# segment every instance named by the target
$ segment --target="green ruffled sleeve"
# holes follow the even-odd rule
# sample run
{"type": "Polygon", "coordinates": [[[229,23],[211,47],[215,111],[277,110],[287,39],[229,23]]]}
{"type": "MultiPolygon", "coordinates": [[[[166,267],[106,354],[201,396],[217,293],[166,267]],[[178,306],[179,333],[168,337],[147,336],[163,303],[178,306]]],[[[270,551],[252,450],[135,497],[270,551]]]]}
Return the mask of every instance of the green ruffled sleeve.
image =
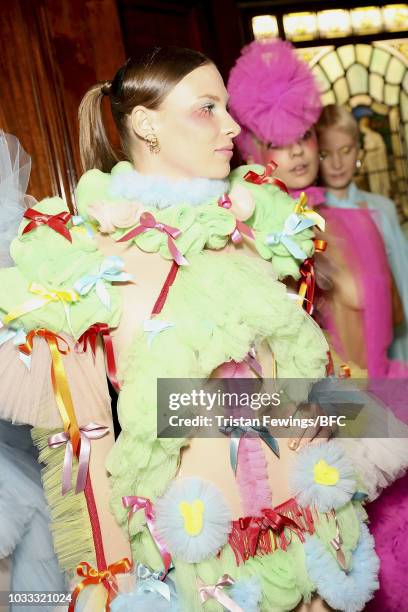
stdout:
{"type": "Polygon", "coordinates": [[[267,260],[271,260],[274,269],[280,279],[290,275],[296,280],[300,278],[299,268],[302,262],[313,255],[314,249],[312,224],[306,216],[295,214],[296,201],[273,184],[255,184],[245,180],[244,177],[249,171],[253,171],[260,175],[264,170],[263,166],[258,165],[240,166],[230,174],[231,190],[237,183],[246,188],[251,194],[255,203],[255,208],[252,215],[246,222],[255,232],[255,245],[260,255],[267,260]]]}
{"type": "MultiPolygon", "coordinates": [[[[47,225],[41,225],[26,233],[22,233],[30,221],[23,218],[17,236],[12,242],[10,252],[16,266],[0,270],[0,285],[2,289],[0,297],[0,318],[12,327],[24,327],[26,331],[40,327],[44,327],[57,333],[63,331],[71,335],[79,336],[92,324],[97,322],[106,323],[112,327],[116,326],[120,320],[121,306],[118,289],[109,282],[102,281],[105,290],[105,305],[96,292],[96,283],[84,295],[79,295],[74,287],[77,282],[87,276],[97,276],[106,257],[98,250],[90,228],[83,223],[76,225],[70,219],[66,225],[71,237],[71,241],[47,225]],[[54,294],[54,299],[50,299],[50,294],[54,294]]],[[[67,205],[58,197],[43,199],[32,208],[49,216],[68,211],[67,205]]]]}
{"type": "MultiPolygon", "coordinates": [[[[200,252],[205,248],[220,249],[226,245],[235,227],[235,219],[231,212],[218,206],[215,200],[201,206],[193,207],[187,204],[182,204],[159,210],[152,207],[142,207],[142,210],[148,210],[155,218],[159,222],[178,229],[180,233],[175,242],[178,250],[187,257],[200,252]]],[[[133,167],[129,162],[119,162],[112,170],[111,174],[102,172],[98,170],[91,170],[85,173],[78,183],[77,192],[77,203],[80,214],[86,219],[93,218],[89,213],[89,205],[98,202],[102,202],[104,206],[104,215],[108,218],[112,217],[114,207],[131,200],[125,198],[112,195],[111,188],[112,177],[132,171],[133,167]]],[[[166,233],[154,229],[150,229],[131,239],[142,250],[150,253],[159,252],[161,256],[167,259],[172,259],[168,246],[168,237],[166,233]]],[[[135,223],[127,228],[117,228],[110,233],[113,239],[117,240],[127,233],[139,223],[135,223]]]]}

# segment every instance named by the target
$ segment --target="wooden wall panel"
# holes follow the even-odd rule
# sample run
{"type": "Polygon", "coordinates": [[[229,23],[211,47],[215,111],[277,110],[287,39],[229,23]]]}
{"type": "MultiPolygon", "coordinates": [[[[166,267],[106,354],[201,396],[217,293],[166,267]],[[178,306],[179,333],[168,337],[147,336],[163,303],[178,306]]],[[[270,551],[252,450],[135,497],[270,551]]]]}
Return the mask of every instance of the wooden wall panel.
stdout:
{"type": "Polygon", "coordinates": [[[87,89],[96,81],[110,79],[125,59],[121,32],[115,0],[15,0],[3,5],[0,14],[0,57],[2,77],[0,84],[0,128],[16,135],[32,158],[33,162],[30,192],[38,199],[51,194],[59,194],[72,204],[77,179],[81,172],[78,144],[78,129],[77,112],[80,100],[87,89]]]}
{"type": "Polygon", "coordinates": [[[118,0],[118,6],[122,27],[124,43],[127,55],[138,54],[145,46],[164,45],[175,45],[189,47],[203,52],[215,61],[225,79],[231,67],[238,56],[242,45],[242,38],[240,26],[240,17],[235,0],[118,0]]]}

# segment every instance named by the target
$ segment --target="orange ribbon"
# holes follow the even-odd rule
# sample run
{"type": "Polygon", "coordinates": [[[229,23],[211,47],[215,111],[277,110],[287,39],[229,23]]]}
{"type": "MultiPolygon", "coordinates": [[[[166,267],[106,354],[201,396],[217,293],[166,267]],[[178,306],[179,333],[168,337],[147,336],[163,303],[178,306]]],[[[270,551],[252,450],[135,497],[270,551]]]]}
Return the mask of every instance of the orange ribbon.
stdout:
{"type": "Polygon", "coordinates": [[[64,426],[64,431],[68,433],[70,438],[74,453],[77,457],[79,453],[80,433],[76,418],[69,386],[63,363],[62,356],[68,354],[69,348],[64,338],[44,328],[39,328],[30,331],[27,335],[25,344],[19,345],[19,350],[26,355],[31,355],[33,348],[33,343],[34,337],[41,337],[45,339],[48,344],[51,354],[52,359],[51,370],[51,376],[54,393],[56,401],[64,426]],[[61,347],[59,342],[62,342],[66,348],[61,347]]]}
{"type": "Polygon", "coordinates": [[[96,584],[103,583],[108,593],[105,609],[106,612],[110,612],[110,603],[118,591],[115,575],[117,574],[130,572],[132,565],[128,558],[124,558],[110,565],[109,565],[107,569],[101,570],[95,570],[88,562],[82,562],[77,565],[77,574],[84,578],[74,589],[69,607],[67,612],[74,612],[76,600],[83,589],[91,584],[96,584]]]}
{"type": "Polygon", "coordinates": [[[346,364],[341,364],[339,368],[339,378],[350,378],[351,376],[351,371],[350,367],[346,364]]]}
{"type": "Polygon", "coordinates": [[[315,252],[323,252],[326,250],[327,246],[327,241],[320,239],[314,239],[314,246],[315,252]]]}

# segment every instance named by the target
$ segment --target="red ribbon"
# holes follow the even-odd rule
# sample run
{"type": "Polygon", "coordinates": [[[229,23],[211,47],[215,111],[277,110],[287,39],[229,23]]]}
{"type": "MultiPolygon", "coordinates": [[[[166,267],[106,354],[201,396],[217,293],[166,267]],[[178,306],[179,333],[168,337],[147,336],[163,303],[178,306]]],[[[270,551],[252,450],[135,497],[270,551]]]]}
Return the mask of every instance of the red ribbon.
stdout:
{"type": "Polygon", "coordinates": [[[300,267],[301,280],[300,283],[300,290],[305,288],[304,295],[304,305],[306,312],[310,315],[312,315],[314,310],[314,301],[316,281],[314,262],[312,258],[307,258],[309,259],[304,260],[300,267]]]}
{"type": "Polygon", "coordinates": [[[158,548],[164,564],[164,571],[159,579],[164,580],[170,568],[172,560],[171,556],[156,530],[154,519],[155,519],[154,514],[153,505],[150,499],[139,496],[125,496],[121,498],[124,508],[130,508],[128,515],[128,523],[132,515],[137,511],[142,509],[145,512],[145,516],[149,531],[158,548]]]}
{"type": "Polygon", "coordinates": [[[25,234],[42,225],[47,225],[52,229],[72,243],[72,239],[70,233],[65,224],[71,219],[71,214],[67,211],[63,211],[54,215],[51,215],[39,212],[32,208],[28,208],[24,213],[23,217],[31,220],[24,229],[22,233],[25,234]]]}
{"type": "Polygon", "coordinates": [[[272,184],[276,186],[281,190],[287,193],[289,192],[284,182],[272,176],[273,172],[277,169],[278,165],[272,160],[266,164],[263,174],[258,175],[255,171],[248,171],[243,177],[245,181],[255,184],[259,185],[267,183],[268,184],[272,184]]]}
{"type": "MultiPolygon", "coordinates": [[[[87,425],[79,428],[80,434],[80,447],[78,459],[78,469],[75,493],[84,492],[89,467],[90,453],[91,448],[90,439],[99,439],[106,435],[109,431],[108,427],[91,422],[87,425]]],[[[48,444],[50,448],[57,448],[66,443],[66,448],[63,465],[62,488],[62,495],[64,495],[71,489],[73,455],[74,456],[72,443],[68,432],[64,431],[53,435],[48,438],[48,444]]]]}
{"type": "MultiPolygon", "coordinates": [[[[231,234],[231,239],[234,244],[238,244],[242,243],[243,239],[242,233],[243,234],[252,239],[254,239],[254,235],[251,228],[240,220],[236,219],[236,224],[235,228],[231,234]]],[[[223,194],[223,196],[219,199],[218,204],[221,208],[229,209],[232,207],[232,203],[228,195],[229,194],[223,194]]]]}
{"type": "Polygon", "coordinates": [[[75,351],[79,353],[82,352],[86,352],[89,342],[94,358],[96,354],[96,345],[98,333],[100,334],[104,345],[106,360],[106,367],[108,377],[116,391],[119,393],[120,387],[117,377],[117,370],[112,338],[110,334],[109,326],[105,323],[95,323],[88,328],[81,336],[78,340],[75,346],[75,351]]]}
{"type": "Polygon", "coordinates": [[[71,601],[69,605],[68,612],[74,612],[76,601],[81,591],[87,586],[91,584],[96,584],[103,583],[108,593],[108,596],[105,608],[105,612],[109,612],[112,599],[116,596],[118,589],[115,575],[121,573],[126,573],[130,571],[132,567],[131,563],[128,558],[124,558],[119,561],[109,565],[107,569],[99,571],[95,569],[87,562],[82,562],[77,565],[77,574],[84,578],[75,588],[72,595],[71,601]]]}
{"type": "Polygon", "coordinates": [[[245,517],[239,519],[240,528],[245,531],[249,530],[248,537],[251,551],[250,556],[255,555],[260,535],[270,529],[280,537],[281,545],[282,550],[286,551],[287,545],[284,529],[287,528],[296,533],[301,541],[304,542],[304,538],[301,526],[296,523],[293,519],[273,509],[268,508],[262,510],[263,515],[260,517],[245,517]]]}
{"type": "Polygon", "coordinates": [[[166,234],[167,238],[168,247],[174,261],[176,261],[178,265],[188,265],[187,261],[177,248],[174,240],[178,238],[182,233],[179,229],[160,222],[157,222],[154,216],[148,212],[144,212],[140,218],[140,225],[131,230],[119,239],[118,242],[125,242],[141,234],[150,229],[155,229],[166,234]]]}

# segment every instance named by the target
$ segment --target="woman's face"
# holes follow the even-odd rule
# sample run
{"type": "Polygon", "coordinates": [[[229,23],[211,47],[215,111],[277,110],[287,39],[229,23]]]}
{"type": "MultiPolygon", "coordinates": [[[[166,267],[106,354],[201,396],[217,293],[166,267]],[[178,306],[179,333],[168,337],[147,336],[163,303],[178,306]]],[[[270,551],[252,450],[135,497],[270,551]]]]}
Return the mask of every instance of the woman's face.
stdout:
{"type": "Polygon", "coordinates": [[[334,127],[330,127],[321,132],[319,139],[320,157],[320,170],[323,183],[327,188],[338,190],[345,189],[349,185],[353,178],[356,168],[356,162],[358,157],[359,147],[354,138],[344,130],[334,127]]]}
{"type": "Polygon", "coordinates": [[[282,180],[289,189],[303,189],[313,184],[317,176],[319,165],[318,149],[317,140],[314,128],[310,128],[298,141],[284,147],[275,147],[271,145],[261,144],[261,153],[262,163],[265,164],[273,160],[278,166],[273,176],[282,180]]]}
{"type": "Polygon", "coordinates": [[[233,154],[233,138],[239,134],[240,128],[227,111],[228,96],[221,75],[213,64],[207,64],[196,69],[187,75],[173,88],[157,111],[153,111],[154,130],[158,138],[160,149],[158,156],[163,174],[176,178],[191,177],[203,177],[213,179],[222,179],[228,176],[230,169],[230,161],[233,154]]]}

